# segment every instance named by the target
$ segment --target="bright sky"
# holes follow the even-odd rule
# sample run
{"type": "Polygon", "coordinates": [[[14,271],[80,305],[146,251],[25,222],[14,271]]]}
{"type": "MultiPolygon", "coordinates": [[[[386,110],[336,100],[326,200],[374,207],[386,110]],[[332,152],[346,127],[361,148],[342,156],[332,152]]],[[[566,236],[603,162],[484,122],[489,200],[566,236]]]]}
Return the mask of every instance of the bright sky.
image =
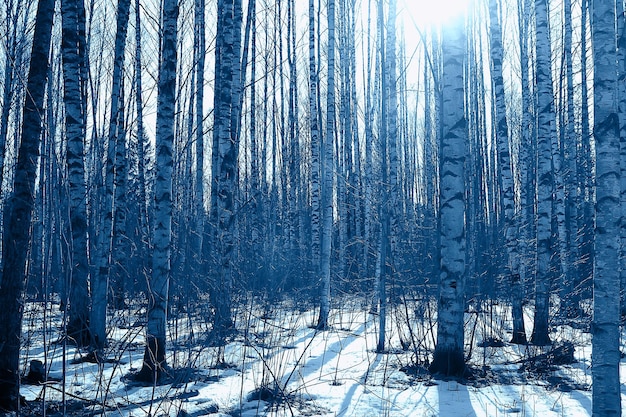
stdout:
{"type": "Polygon", "coordinates": [[[398,5],[398,12],[401,17],[404,13],[408,14],[404,17],[413,22],[422,29],[430,25],[438,25],[447,23],[467,10],[468,4],[473,0],[399,0],[398,5]]]}

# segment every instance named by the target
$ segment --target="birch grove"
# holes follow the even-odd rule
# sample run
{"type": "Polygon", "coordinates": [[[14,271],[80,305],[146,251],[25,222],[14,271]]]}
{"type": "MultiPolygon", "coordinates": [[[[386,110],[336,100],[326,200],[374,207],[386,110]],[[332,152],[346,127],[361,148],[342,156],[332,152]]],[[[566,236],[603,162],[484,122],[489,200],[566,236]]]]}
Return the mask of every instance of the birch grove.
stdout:
{"type": "MultiPolygon", "coordinates": [[[[247,349],[265,332],[249,324],[260,317],[268,323],[279,311],[306,312],[312,338],[328,337],[343,329],[343,309],[363,309],[364,327],[372,325],[376,356],[410,352],[408,368],[462,381],[474,372],[486,372],[487,350],[503,347],[542,354],[571,341],[557,331],[568,325],[592,336],[593,414],[620,413],[619,336],[625,304],[626,180],[626,88],[626,23],[622,1],[522,0],[478,0],[432,9],[397,0],[162,0],[57,0],[7,0],[0,5],[0,207],[3,211],[0,280],[0,408],[18,412],[21,379],[26,378],[30,346],[22,331],[24,309],[43,304],[46,316],[37,332],[57,331],[55,341],[78,362],[93,362],[101,374],[107,362],[119,360],[119,328],[135,329],[143,352],[141,368],[128,373],[135,384],[171,384],[186,353],[210,350],[216,367],[228,368],[228,353],[237,342],[247,349]],[[484,368],[475,368],[481,352],[484,368]]],[[[270,363],[263,346],[257,353],[270,363]]]]}

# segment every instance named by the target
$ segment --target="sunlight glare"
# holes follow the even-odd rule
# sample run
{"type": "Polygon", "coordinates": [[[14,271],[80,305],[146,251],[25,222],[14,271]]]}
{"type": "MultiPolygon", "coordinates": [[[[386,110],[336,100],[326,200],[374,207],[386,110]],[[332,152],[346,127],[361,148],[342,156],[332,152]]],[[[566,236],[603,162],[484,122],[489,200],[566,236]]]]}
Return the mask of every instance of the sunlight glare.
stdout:
{"type": "Polygon", "coordinates": [[[405,19],[420,28],[443,25],[449,23],[466,12],[471,0],[401,0],[398,4],[398,11],[400,15],[406,13],[405,19]]]}

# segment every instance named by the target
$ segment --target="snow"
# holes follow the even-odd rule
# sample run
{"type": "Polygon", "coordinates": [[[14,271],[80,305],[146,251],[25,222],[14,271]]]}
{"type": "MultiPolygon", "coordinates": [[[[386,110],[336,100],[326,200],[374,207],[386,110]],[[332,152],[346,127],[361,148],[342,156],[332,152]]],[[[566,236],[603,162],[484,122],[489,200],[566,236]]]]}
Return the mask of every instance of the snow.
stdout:
{"type": "MultiPolygon", "coordinates": [[[[479,347],[477,342],[489,335],[507,340],[508,322],[489,324],[489,314],[467,314],[466,336],[469,343],[473,343],[470,364],[475,371],[476,379],[465,384],[434,379],[424,371],[405,373],[400,369],[413,364],[416,351],[401,349],[399,330],[406,334],[398,318],[400,310],[390,312],[389,322],[394,331],[388,335],[390,350],[385,353],[375,353],[378,317],[357,305],[345,305],[330,312],[331,330],[320,332],[309,327],[316,319],[316,311],[299,312],[287,304],[269,310],[249,306],[238,311],[239,334],[224,348],[206,346],[206,319],[189,315],[170,321],[168,363],[173,367],[173,380],[164,385],[147,387],[134,384],[126,376],[141,367],[143,351],[143,331],[141,315],[119,314],[110,321],[115,324],[110,334],[109,358],[116,360],[105,364],[70,363],[82,354],[72,346],[65,346],[65,385],[61,383],[63,375],[63,344],[58,342],[60,317],[58,306],[48,305],[47,316],[54,317],[54,324],[42,325],[42,304],[28,303],[25,318],[25,348],[22,355],[22,367],[27,372],[29,360],[38,359],[48,364],[50,381],[44,385],[22,385],[21,392],[29,401],[45,398],[48,404],[62,400],[64,392],[76,415],[98,415],[104,406],[107,416],[206,416],[238,415],[367,417],[372,416],[591,416],[591,340],[589,334],[569,326],[554,326],[551,336],[554,341],[567,340],[575,342],[577,363],[560,366],[540,377],[519,370],[524,359],[542,353],[546,348],[527,346],[479,347]]],[[[433,327],[429,321],[412,317],[415,329],[421,329],[424,343],[432,350],[433,334],[423,330],[433,327]]]]}

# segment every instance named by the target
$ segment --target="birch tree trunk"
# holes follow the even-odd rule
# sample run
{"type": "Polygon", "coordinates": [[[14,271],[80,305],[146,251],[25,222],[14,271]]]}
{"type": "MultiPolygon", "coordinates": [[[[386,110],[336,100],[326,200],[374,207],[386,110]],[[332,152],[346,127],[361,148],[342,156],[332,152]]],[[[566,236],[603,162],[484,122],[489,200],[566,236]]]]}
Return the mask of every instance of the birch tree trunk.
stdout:
{"type": "Polygon", "coordinates": [[[383,352],[385,348],[386,329],[387,307],[386,277],[390,230],[389,214],[390,196],[388,184],[389,184],[388,143],[388,103],[388,86],[389,78],[383,69],[386,70],[387,57],[385,51],[388,46],[385,40],[384,9],[382,0],[378,0],[377,7],[377,28],[379,63],[382,98],[380,104],[379,137],[381,161],[380,166],[380,189],[381,195],[379,201],[378,214],[380,222],[380,236],[378,240],[378,246],[375,271],[379,321],[377,352],[383,352]]]}
{"type": "Polygon", "coordinates": [[[213,327],[213,339],[219,345],[223,344],[226,338],[234,329],[231,313],[231,302],[234,267],[234,224],[235,198],[237,187],[237,164],[238,146],[237,131],[240,112],[237,108],[239,104],[239,87],[241,31],[241,0],[219,0],[218,5],[218,18],[215,67],[216,81],[214,101],[214,122],[212,184],[212,210],[217,229],[212,241],[218,250],[216,275],[211,295],[215,313],[213,327]]]}
{"type": "Polygon", "coordinates": [[[318,88],[318,75],[316,66],[315,45],[315,11],[314,0],[309,0],[309,13],[308,17],[309,21],[309,120],[311,135],[310,143],[311,151],[311,260],[312,272],[314,277],[318,277],[320,273],[320,246],[321,242],[320,225],[320,152],[321,154],[320,142],[318,112],[317,104],[318,100],[317,94],[318,88]]]}
{"type": "Polygon", "coordinates": [[[84,159],[84,143],[86,135],[85,119],[86,115],[86,103],[84,99],[83,82],[85,58],[82,54],[86,43],[84,21],[84,7],[83,0],[61,0],[62,24],[62,41],[61,46],[63,62],[65,125],[67,141],[67,153],[66,158],[70,195],[70,225],[72,238],[69,267],[70,292],[69,303],[70,307],[67,333],[71,340],[79,346],[88,346],[91,341],[89,329],[89,307],[87,234],[86,189],[84,159]]]}
{"type": "Polygon", "coordinates": [[[577,183],[576,178],[578,155],[580,151],[577,145],[574,99],[574,75],[572,53],[572,0],[564,0],[564,52],[566,79],[566,107],[564,151],[566,196],[568,197],[566,209],[566,226],[569,236],[569,243],[567,263],[571,265],[571,278],[565,285],[570,289],[568,297],[567,310],[568,317],[580,317],[583,312],[579,304],[581,297],[580,285],[581,281],[579,264],[575,260],[579,259],[579,236],[576,221],[582,211],[581,208],[580,189],[577,183]]]}
{"type": "Polygon", "coordinates": [[[387,275],[392,274],[398,229],[397,218],[397,210],[400,202],[398,188],[397,115],[396,48],[395,24],[396,14],[396,0],[390,0],[387,21],[387,36],[384,38],[384,18],[382,2],[380,0],[378,10],[379,32],[381,47],[381,62],[384,67],[382,85],[383,99],[381,111],[380,136],[382,165],[381,169],[382,197],[380,203],[381,238],[379,244],[379,265],[377,265],[379,314],[379,333],[377,351],[381,352],[385,350],[386,316],[387,297],[386,292],[387,275]]]}
{"type": "Polygon", "coordinates": [[[622,211],[622,216],[620,228],[620,257],[621,305],[620,311],[622,316],[626,315],[626,208],[626,83],[623,82],[626,80],[626,16],[624,16],[624,6],[622,1],[617,1],[616,6],[617,26],[616,24],[617,36],[617,61],[618,59],[619,92],[620,146],[620,169],[621,177],[620,204],[622,211]]]}
{"type": "Polygon", "coordinates": [[[551,283],[550,274],[550,266],[553,248],[552,241],[552,196],[554,189],[554,176],[552,168],[552,144],[551,138],[556,135],[555,124],[555,114],[553,104],[553,90],[551,70],[551,59],[547,4],[547,0],[535,0],[536,35],[536,67],[538,136],[537,141],[537,175],[538,179],[537,190],[537,269],[535,281],[535,309],[534,322],[531,342],[536,345],[546,345],[550,343],[548,332],[549,304],[550,287],[551,283]]]}
{"type": "Polygon", "coordinates": [[[327,95],[327,111],[326,132],[322,146],[322,165],[321,170],[323,180],[321,194],[321,213],[322,217],[320,273],[321,277],[320,312],[317,324],[317,329],[326,329],[328,325],[328,319],[330,308],[330,289],[332,236],[333,214],[333,146],[335,135],[334,129],[335,117],[335,6],[335,0],[328,0],[327,8],[328,28],[328,72],[327,95]]]}
{"type": "MultiPolygon", "coordinates": [[[[534,237],[535,223],[534,219],[535,211],[536,144],[534,122],[534,108],[531,104],[531,87],[529,83],[529,66],[528,41],[530,30],[530,0],[520,0],[518,4],[520,63],[520,80],[522,88],[521,107],[522,105],[520,155],[520,179],[521,187],[520,194],[522,213],[519,222],[521,239],[520,252],[529,255],[522,257],[520,265],[520,277],[523,289],[529,275],[534,277],[535,269],[534,257],[529,254],[536,253],[536,249],[534,237]]],[[[523,317],[523,306],[524,290],[519,295],[519,302],[515,302],[513,307],[521,310],[513,317],[523,317]]]]}
{"type": "MultiPolygon", "coordinates": [[[[372,57],[371,38],[370,34],[371,28],[372,2],[368,0],[367,25],[367,48],[366,68],[364,73],[365,85],[364,133],[365,139],[365,148],[363,177],[364,189],[363,216],[364,220],[364,228],[363,235],[364,239],[363,260],[365,273],[369,275],[372,269],[371,264],[372,255],[375,251],[373,250],[374,238],[373,239],[374,231],[372,215],[373,211],[373,185],[374,181],[373,170],[373,142],[374,134],[373,130],[374,122],[374,114],[372,94],[372,57]]],[[[372,309],[376,308],[375,304],[372,309]]]]}
{"type": "Polygon", "coordinates": [[[397,11],[396,4],[396,0],[389,0],[389,8],[386,28],[387,30],[385,68],[384,75],[387,79],[384,99],[387,103],[386,138],[388,144],[389,160],[389,180],[388,184],[389,192],[388,211],[387,216],[389,223],[390,264],[391,268],[390,274],[394,272],[394,264],[397,248],[397,241],[399,233],[398,217],[401,205],[399,182],[398,131],[398,108],[397,73],[396,68],[397,64],[396,43],[396,17],[397,11]]]}
{"type": "MultiPolygon", "coordinates": [[[[99,243],[96,259],[97,267],[91,280],[92,302],[90,321],[91,337],[91,348],[96,351],[101,351],[106,343],[106,322],[107,290],[113,249],[114,177],[119,170],[113,170],[118,166],[126,163],[126,159],[117,162],[116,158],[120,148],[125,146],[124,142],[117,139],[123,132],[123,115],[121,109],[121,95],[122,73],[127,32],[130,10],[130,0],[119,0],[117,14],[117,29],[115,43],[111,100],[111,111],[109,124],[108,145],[106,163],[106,176],[105,181],[103,212],[96,214],[101,216],[99,221],[100,229],[97,239],[99,243]]],[[[122,189],[117,194],[126,193],[126,189],[122,189]]],[[[116,204],[120,199],[118,194],[116,204]]]]}
{"type": "Polygon", "coordinates": [[[171,272],[172,210],[172,182],[173,160],[172,152],[174,140],[174,118],[176,91],[177,45],[177,29],[178,11],[177,0],[164,0],[162,16],[162,38],[160,50],[157,107],[156,146],[156,178],[154,194],[155,212],[154,217],[152,271],[149,284],[148,305],[148,319],[146,331],[146,344],[142,368],[136,379],[152,382],[159,380],[167,370],[166,353],[166,334],[168,291],[171,272]]]}
{"type": "Polygon", "coordinates": [[[40,0],[38,4],[27,84],[27,95],[24,103],[20,145],[19,146],[12,191],[4,205],[4,221],[2,262],[3,268],[0,283],[0,367],[0,408],[7,410],[19,410],[20,403],[19,384],[19,365],[21,330],[22,323],[24,278],[28,272],[27,267],[28,249],[30,237],[32,213],[35,202],[35,182],[39,153],[40,138],[43,130],[42,119],[44,112],[44,101],[49,65],[49,58],[54,10],[54,0],[40,0]]]}
{"type": "Polygon", "coordinates": [[[596,202],[595,255],[593,289],[592,358],[592,416],[621,416],[621,402],[619,369],[620,357],[620,295],[616,289],[620,287],[620,225],[622,214],[620,207],[620,133],[618,83],[615,22],[616,24],[615,5],[614,1],[593,1],[592,6],[592,31],[594,74],[594,134],[596,146],[596,202]]]}
{"type": "Polygon", "coordinates": [[[195,187],[193,195],[195,203],[195,221],[198,228],[198,232],[194,234],[194,246],[195,258],[194,262],[197,274],[201,274],[201,267],[202,243],[204,236],[203,229],[205,217],[204,194],[204,109],[204,96],[206,43],[205,14],[205,0],[194,0],[194,50],[196,67],[195,74],[195,136],[195,155],[196,159],[195,176],[195,187]]]}
{"type": "Polygon", "coordinates": [[[466,241],[465,230],[466,224],[465,171],[464,167],[467,151],[468,133],[464,110],[464,61],[466,49],[465,17],[461,15],[443,28],[442,36],[443,73],[442,98],[443,134],[441,138],[439,207],[440,217],[440,245],[441,261],[437,324],[437,341],[432,361],[429,370],[432,374],[442,374],[448,376],[463,376],[466,370],[464,355],[464,326],[466,263],[466,241]]]}
{"type": "Polygon", "coordinates": [[[579,303],[581,296],[581,292],[579,286],[581,282],[580,269],[575,259],[579,259],[578,248],[579,231],[576,223],[579,213],[580,189],[576,181],[576,173],[579,150],[577,145],[576,124],[574,113],[574,72],[572,58],[572,0],[564,0],[563,5],[563,18],[564,22],[563,35],[563,50],[565,65],[565,80],[566,84],[563,92],[566,96],[563,132],[564,140],[562,145],[563,150],[564,177],[566,201],[565,211],[566,229],[568,236],[568,246],[566,262],[570,267],[570,277],[564,276],[565,279],[563,289],[566,296],[561,300],[561,306],[568,317],[579,317],[582,313],[579,303]]]}
{"type": "MultiPolygon", "coordinates": [[[[257,133],[256,82],[257,72],[256,68],[257,56],[257,31],[256,0],[250,0],[249,7],[249,17],[251,29],[251,67],[250,76],[251,80],[250,93],[250,185],[252,197],[251,205],[252,217],[251,234],[252,240],[251,244],[254,251],[262,249],[261,241],[262,221],[262,192],[260,174],[260,165],[264,165],[265,161],[261,161],[259,157],[257,133]]],[[[262,264],[258,259],[253,262],[256,268],[261,268],[262,264]]]]}
{"type": "Polygon", "coordinates": [[[502,64],[503,58],[502,35],[497,0],[490,0],[489,5],[490,29],[490,48],[492,81],[495,100],[495,127],[496,143],[498,151],[498,166],[500,170],[501,184],[500,196],[502,208],[504,212],[503,222],[505,243],[507,251],[506,274],[511,283],[513,302],[513,328],[512,343],[526,344],[526,337],[521,305],[522,285],[520,277],[519,264],[518,232],[516,220],[517,213],[515,208],[513,172],[510,153],[509,131],[506,110],[502,64]]]}
{"type": "MultiPolygon", "coordinates": [[[[593,204],[594,199],[593,176],[593,162],[591,142],[588,94],[588,82],[587,77],[581,77],[581,113],[580,117],[581,137],[581,148],[578,175],[578,180],[583,194],[581,198],[583,212],[580,218],[579,229],[581,234],[580,257],[583,261],[580,268],[581,279],[586,280],[592,278],[594,261],[593,240],[594,211],[593,204]]],[[[581,0],[581,33],[587,33],[587,24],[589,13],[589,0],[581,0]]],[[[587,74],[588,63],[586,54],[581,54],[581,74],[587,74]]],[[[587,36],[583,36],[581,40],[581,50],[587,51],[587,36]]]]}

